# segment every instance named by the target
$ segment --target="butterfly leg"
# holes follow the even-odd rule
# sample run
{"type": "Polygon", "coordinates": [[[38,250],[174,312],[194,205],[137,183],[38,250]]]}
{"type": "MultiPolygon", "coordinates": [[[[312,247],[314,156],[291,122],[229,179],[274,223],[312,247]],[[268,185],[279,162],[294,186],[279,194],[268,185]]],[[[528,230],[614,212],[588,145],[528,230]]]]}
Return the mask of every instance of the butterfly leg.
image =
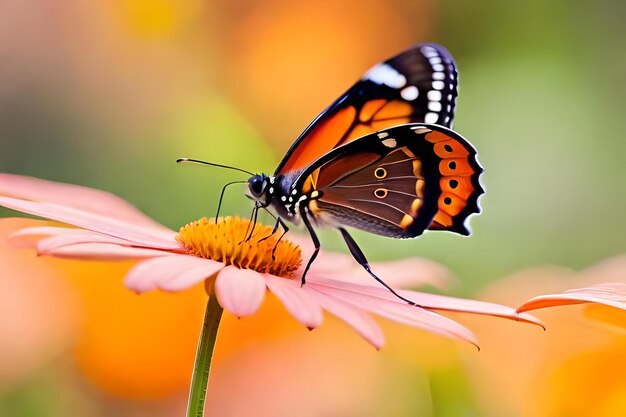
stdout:
{"type": "Polygon", "coordinates": [[[258,210],[258,207],[255,203],[255,206],[253,207],[249,222],[244,235],[246,238],[240,242],[239,241],[239,245],[243,243],[248,241],[251,237],[254,230],[254,227],[250,230],[253,223],[256,225],[256,221],[255,217],[258,210]]]}
{"type": "Polygon", "coordinates": [[[314,251],[309,260],[307,264],[301,279],[301,285],[304,286],[306,282],[305,277],[311,266],[314,261],[318,255],[321,246],[319,239],[316,234],[305,211],[301,209],[300,215],[310,235],[314,245],[314,251]]]}
{"type": "Polygon", "coordinates": [[[274,224],[274,228],[272,229],[272,233],[271,233],[263,238],[259,239],[259,242],[263,242],[264,240],[268,239],[278,230],[278,226],[282,226],[284,231],[283,233],[278,240],[282,239],[282,238],[289,229],[283,220],[279,217],[274,216],[274,214],[270,211],[264,207],[263,207],[269,214],[271,216],[276,220],[276,224],[274,224]]]}
{"type": "Polygon", "coordinates": [[[343,228],[340,227],[338,228],[342,235],[351,253],[355,259],[373,278],[387,289],[394,295],[400,299],[411,305],[420,307],[418,304],[400,295],[392,288],[380,278],[373,273],[365,256],[362,251],[349,233],[343,228]]]}
{"type": "Polygon", "coordinates": [[[276,223],[271,233],[258,241],[259,242],[261,242],[267,239],[276,233],[280,225],[283,229],[282,233],[276,242],[272,250],[272,260],[275,260],[275,252],[277,248],[279,243],[285,235],[289,230],[289,229],[285,223],[284,223],[280,217],[276,217],[276,223]]]}
{"type": "Polygon", "coordinates": [[[247,237],[244,241],[244,242],[248,242],[252,237],[257,223],[257,219],[259,207],[258,205],[255,205],[250,219],[252,226],[251,231],[250,228],[250,223],[248,226],[246,233],[247,237]],[[248,229],[249,231],[249,235],[247,235],[248,233],[248,229]]]}

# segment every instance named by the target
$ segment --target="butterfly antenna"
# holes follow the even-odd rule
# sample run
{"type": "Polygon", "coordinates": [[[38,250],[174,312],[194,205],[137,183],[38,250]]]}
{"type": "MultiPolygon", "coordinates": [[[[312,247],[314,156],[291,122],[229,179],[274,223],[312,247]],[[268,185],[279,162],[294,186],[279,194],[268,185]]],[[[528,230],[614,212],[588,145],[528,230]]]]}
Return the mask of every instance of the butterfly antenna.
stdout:
{"type": "Polygon", "coordinates": [[[205,161],[188,158],[180,158],[175,161],[178,163],[191,163],[207,165],[211,166],[224,168],[238,171],[254,176],[255,174],[249,171],[239,168],[231,166],[213,163],[205,161]]]}
{"type": "Polygon", "coordinates": [[[221,191],[218,206],[216,215],[215,220],[216,225],[217,223],[222,203],[226,188],[231,185],[236,184],[242,184],[248,182],[246,181],[233,181],[224,185],[221,191]]]}

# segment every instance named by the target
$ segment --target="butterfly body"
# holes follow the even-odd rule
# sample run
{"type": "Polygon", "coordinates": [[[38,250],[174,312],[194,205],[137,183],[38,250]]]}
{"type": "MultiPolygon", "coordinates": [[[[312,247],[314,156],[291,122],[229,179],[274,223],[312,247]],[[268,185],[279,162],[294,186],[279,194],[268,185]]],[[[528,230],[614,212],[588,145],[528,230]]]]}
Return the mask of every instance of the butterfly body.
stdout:
{"type": "Polygon", "coordinates": [[[356,260],[378,281],[396,295],[409,303],[415,304],[399,295],[372,272],[365,256],[344,227],[351,227],[383,236],[398,238],[414,238],[429,230],[443,230],[465,235],[470,233],[465,221],[469,216],[480,211],[477,202],[483,191],[479,179],[482,169],[471,144],[451,129],[456,101],[458,76],[454,61],[445,48],[435,44],[420,44],[371,68],[360,80],[315,119],[294,142],[272,176],[254,175],[248,180],[250,196],[256,201],[255,214],[261,208],[270,209],[277,219],[276,230],[280,224],[287,231],[286,221],[293,224],[304,223],[316,247],[302,277],[303,285],[308,270],[318,253],[320,245],[313,226],[330,226],[339,230],[356,260]]]}

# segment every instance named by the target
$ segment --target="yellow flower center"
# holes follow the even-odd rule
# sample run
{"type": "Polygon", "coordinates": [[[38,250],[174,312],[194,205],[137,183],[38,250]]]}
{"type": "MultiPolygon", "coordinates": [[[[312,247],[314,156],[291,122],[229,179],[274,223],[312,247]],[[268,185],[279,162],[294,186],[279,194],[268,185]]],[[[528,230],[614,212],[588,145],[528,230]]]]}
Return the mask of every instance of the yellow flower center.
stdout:
{"type": "Polygon", "coordinates": [[[250,221],[236,217],[225,217],[217,220],[204,218],[192,222],[180,228],[176,239],[185,246],[189,254],[203,258],[217,261],[240,268],[249,269],[282,277],[291,277],[293,273],[300,265],[302,261],[300,247],[284,239],[279,240],[280,232],[272,234],[273,227],[257,223],[250,239],[247,238],[253,226],[250,221]]]}

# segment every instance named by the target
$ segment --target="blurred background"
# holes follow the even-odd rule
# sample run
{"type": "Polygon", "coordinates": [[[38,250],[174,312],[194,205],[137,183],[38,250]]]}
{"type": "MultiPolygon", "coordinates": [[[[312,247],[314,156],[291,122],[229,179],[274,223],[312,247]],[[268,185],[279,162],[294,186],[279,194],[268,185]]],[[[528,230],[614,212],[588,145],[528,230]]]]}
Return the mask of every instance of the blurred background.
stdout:
{"type": "MultiPolygon", "coordinates": [[[[460,89],[454,128],[478,148],[486,194],[481,198],[482,214],[471,219],[471,238],[432,232],[412,241],[397,241],[355,232],[355,238],[373,261],[422,255],[449,267],[457,282],[447,293],[516,305],[532,295],[604,281],[625,280],[626,263],[620,257],[626,246],[624,155],[626,144],[617,126],[626,108],[626,29],[626,3],[617,0],[528,2],[399,0],[383,2],[367,1],[116,0],[87,2],[1,0],[0,5],[0,171],[75,183],[114,192],[173,229],[215,211],[222,184],[242,177],[235,172],[174,164],[183,155],[270,174],[292,141],[314,117],[374,64],[418,42],[434,41],[445,45],[456,59],[460,75],[460,89]]],[[[216,416],[272,415],[337,416],[415,415],[426,416],[626,416],[626,368],[626,336],[617,313],[572,307],[538,314],[549,328],[545,333],[513,323],[471,322],[483,343],[483,351],[412,330],[387,325],[388,346],[379,353],[330,317],[328,325],[311,333],[301,328],[271,299],[258,316],[241,321],[225,318],[206,412],[216,416]]],[[[131,295],[120,283],[129,265],[34,259],[32,253],[10,251],[2,242],[0,256],[0,416],[181,416],[205,299],[200,288],[177,294],[131,295]]],[[[225,197],[223,213],[249,216],[251,203],[233,186],[225,197]]],[[[323,233],[323,247],[346,252],[335,233],[323,233]]]]}

